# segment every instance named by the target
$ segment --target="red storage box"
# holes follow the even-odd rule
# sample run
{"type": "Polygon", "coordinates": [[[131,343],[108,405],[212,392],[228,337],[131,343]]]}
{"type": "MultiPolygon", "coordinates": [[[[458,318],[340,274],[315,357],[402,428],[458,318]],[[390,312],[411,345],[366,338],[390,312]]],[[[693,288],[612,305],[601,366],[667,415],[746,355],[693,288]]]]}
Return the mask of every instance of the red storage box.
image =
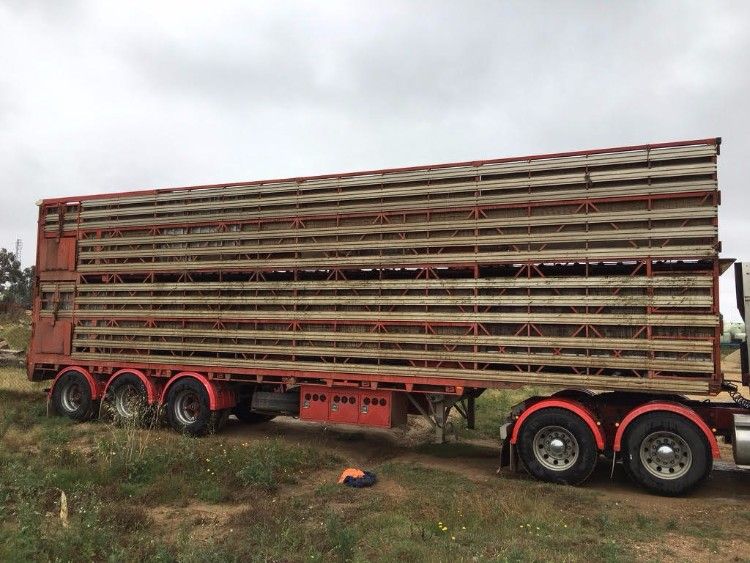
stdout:
{"type": "Polygon", "coordinates": [[[388,390],[372,390],[352,388],[332,388],[308,385],[302,385],[300,396],[300,418],[304,420],[329,421],[338,423],[357,424],[388,428],[406,423],[407,417],[406,398],[404,394],[388,390]]]}

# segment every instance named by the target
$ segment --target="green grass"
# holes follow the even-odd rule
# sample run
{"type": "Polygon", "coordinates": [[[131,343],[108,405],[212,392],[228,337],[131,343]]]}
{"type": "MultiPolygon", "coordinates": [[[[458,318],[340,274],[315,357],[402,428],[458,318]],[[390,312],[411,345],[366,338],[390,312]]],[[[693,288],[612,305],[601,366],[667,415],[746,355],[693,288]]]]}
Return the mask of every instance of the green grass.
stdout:
{"type": "MultiPolygon", "coordinates": [[[[78,425],[61,418],[46,418],[44,395],[25,380],[20,369],[0,372],[0,561],[260,561],[627,561],[635,558],[633,545],[660,544],[665,533],[693,538],[701,550],[721,549],[721,522],[707,506],[687,522],[663,514],[655,497],[654,511],[629,509],[589,489],[546,485],[515,476],[493,476],[473,480],[454,472],[377,454],[365,468],[375,471],[380,481],[374,488],[357,490],[335,484],[340,469],[361,458],[361,440],[345,444],[334,438],[298,443],[285,437],[267,438],[217,435],[195,440],[163,429],[141,430],[96,423],[78,425]],[[59,517],[61,490],[68,496],[69,524],[66,528],[59,517]],[[226,512],[217,521],[204,507],[226,512]]],[[[462,443],[414,448],[420,459],[432,457],[438,465],[450,464],[452,459],[494,455],[486,447],[462,443]]],[[[478,400],[478,410],[493,419],[504,418],[506,409],[530,390],[509,393],[492,392],[478,400]]],[[[474,433],[490,435],[491,423],[485,421],[474,433]]],[[[746,512],[739,512],[741,521],[747,521],[746,512]]]]}

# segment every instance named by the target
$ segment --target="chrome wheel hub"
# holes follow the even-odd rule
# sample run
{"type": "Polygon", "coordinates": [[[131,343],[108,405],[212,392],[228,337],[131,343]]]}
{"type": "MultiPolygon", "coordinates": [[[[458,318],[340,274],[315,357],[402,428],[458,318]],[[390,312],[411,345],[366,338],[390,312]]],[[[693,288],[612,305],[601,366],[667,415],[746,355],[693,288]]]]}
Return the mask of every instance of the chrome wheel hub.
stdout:
{"type": "Polygon", "coordinates": [[[123,385],[117,392],[115,396],[115,408],[118,415],[122,418],[128,419],[136,417],[141,402],[141,398],[137,390],[132,385],[123,385]]]}
{"type": "Polygon", "coordinates": [[[61,398],[62,405],[67,412],[74,412],[80,408],[83,396],[83,391],[80,385],[75,382],[70,382],[62,389],[61,398]]]}
{"type": "Polygon", "coordinates": [[[692,464],[692,453],[686,441],[680,435],[667,431],[660,431],[647,435],[642,441],[640,449],[640,460],[649,473],[661,479],[676,479],[685,475],[689,470],[692,464]]]}
{"type": "Polygon", "coordinates": [[[200,399],[197,393],[188,389],[180,392],[175,399],[174,406],[174,415],[181,425],[186,426],[196,422],[200,416],[201,412],[201,408],[200,399]]]}
{"type": "Polygon", "coordinates": [[[579,446],[575,437],[569,430],[558,426],[548,426],[539,430],[536,434],[533,441],[535,459],[545,467],[554,471],[564,471],[569,469],[574,465],[578,458],[579,452],[579,446]]]}

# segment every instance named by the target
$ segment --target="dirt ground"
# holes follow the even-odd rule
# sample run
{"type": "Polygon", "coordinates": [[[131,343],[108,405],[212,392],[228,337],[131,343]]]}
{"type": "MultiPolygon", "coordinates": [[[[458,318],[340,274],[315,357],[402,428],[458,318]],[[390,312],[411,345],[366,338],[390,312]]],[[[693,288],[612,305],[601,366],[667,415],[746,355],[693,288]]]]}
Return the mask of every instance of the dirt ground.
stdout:
{"type": "MultiPolygon", "coordinates": [[[[744,561],[750,559],[750,543],[744,530],[750,511],[750,471],[739,468],[732,462],[731,445],[720,444],[723,459],[716,462],[711,478],[699,490],[680,498],[659,497],[645,492],[629,481],[619,465],[614,470],[605,460],[601,460],[594,474],[583,488],[595,494],[599,503],[616,507],[624,513],[637,513],[648,517],[675,521],[675,530],[687,530],[695,522],[710,520],[722,529],[735,530],[719,540],[710,536],[667,533],[654,542],[636,543],[631,554],[636,560],[667,561],[744,561]]],[[[315,443],[342,460],[341,467],[351,466],[367,469],[391,461],[452,472],[482,487],[493,488],[502,479],[530,480],[524,473],[511,474],[507,469],[499,470],[499,443],[489,440],[462,440],[435,447],[426,447],[432,434],[430,428],[413,416],[408,429],[381,429],[341,426],[325,426],[284,417],[258,425],[245,425],[231,418],[220,439],[234,446],[268,437],[275,437],[293,443],[315,443]]],[[[233,522],[242,517],[244,506],[235,504],[192,503],[179,507],[158,507],[149,509],[149,515],[166,536],[176,537],[188,524],[192,540],[203,541],[232,533],[233,522]]],[[[280,489],[274,502],[291,497],[305,498],[322,486],[335,484],[340,469],[315,471],[304,480],[280,489]]],[[[406,498],[407,491],[401,483],[385,478],[377,484],[378,491],[393,499],[406,498]]],[[[739,353],[733,353],[723,360],[729,380],[739,380],[739,353]]],[[[343,513],[351,507],[345,503],[339,506],[334,502],[328,507],[343,513]]],[[[713,400],[731,401],[728,395],[713,400]]]]}
{"type": "MultiPolygon", "coordinates": [[[[594,474],[584,488],[595,493],[602,502],[644,515],[674,520],[678,529],[689,527],[694,520],[705,520],[708,516],[723,527],[736,530],[738,534],[718,540],[674,534],[663,535],[658,542],[636,544],[633,557],[644,560],[685,561],[747,560],[750,555],[750,544],[744,529],[750,503],[750,471],[736,466],[732,461],[731,445],[720,444],[723,459],[716,462],[711,478],[698,490],[682,498],[660,497],[647,493],[628,481],[621,467],[616,466],[613,473],[610,464],[601,460],[594,474]]],[[[499,479],[530,479],[524,473],[510,474],[507,469],[499,470],[499,444],[488,440],[478,441],[464,440],[429,449],[414,446],[429,441],[430,428],[412,422],[409,429],[384,430],[344,426],[328,427],[287,418],[279,418],[265,424],[249,426],[231,420],[221,436],[231,444],[272,436],[295,442],[322,444],[343,460],[342,466],[367,468],[388,461],[404,462],[453,472],[483,486],[491,487],[499,479]]],[[[186,507],[192,518],[203,519],[225,528],[237,509],[231,506],[204,505],[186,507]]],[[[285,489],[282,495],[293,495],[335,482],[336,473],[326,469],[310,476],[305,482],[285,489]]],[[[739,381],[739,353],[733,353],[723,361],[729,379],[739,381]]],[[[403,491],[399,483],[385,480],[377,486],[389,496],[398,497],[403,491]]],[[[168,511],[152,515],[156,521],[170,522],[178,513],[168,511]]],[[[713,400],[731,401],[728,395],[713,400]]]]}
{"type": "MultiPolygon", "coordinates": [[[[266,423],[248,426],[231,419],[221,434],[209,439],[235,447],[273,437],[291,444],[312,444],[331,453],[341,464],[313,471],[298,481],[287,484],[272,493],[252,493],[252,498],[221,502],[205,502],[195,499],[143,507],[149,519],[170,544],[180,545],[186,537],[200,546],[225,541],[256,516],[252,504],[257,501],[298,507],[300,515],[305,515],[310,502],[322,502],[343,520],[359,507],[344,494],[331,493],[339,473],[344,467],[379,468],[390,462],[421,468],[447,471],[476,485],[479,492],[505,490],[518,479],[521,490],[540,491],[550,497],[538,501],[556,512],[554,502],[558,495],[528,486],[530,479],[525,473],[510,474],[507,469],[499,470],[499,445],[496,441],[463,439],[440,446],[430,445],[431,429],[419,419],[413,416],[407,429],[377,429],[348,426],[328,426],[282,417],[266,423]]],[[[716,462],[712,476],[702,487],[683,498],[667,498],[648,494],[626,479],[621,467],[616,466],[611,476],[611,465],[602,459],[590,480],[576,491],[583,500],[576,506],[585,507],[589,496],[597,507],[607,507],[607,512],[642,517],[644,522],[674,522],[673,526],[655,540],[633,540],[626,556],[614,560],[679,561],[750,561],[750,541],[745,531],[750,518],[750,472],[732,464],[731,446],[720,444],[723,459],[716,462]]],[[[408,486],[394,472],[383,475],[369,495],[379,495],[397,503],[411,498],[408,486]]],[[[99,422],[70,426],[72,446],[91,447],[86,437],[106,431],[99,422]]],[[[739,380],[739,355],[735,352],[724,359],[723,366],[729,380],[739,380]]],[[[27,431],[17,437],[20,444],[35,448],[33,435],[27,431]]],[[[155,430],[155,438],[169,439],[173,435],[167,428],[155,430]]],[[[11,429],[5,436],[6,442],[13,443],[17,429],[11,429]]],[[[44,427],[35,427],[33,432],[42,435],[44,427]]],[[[729,401],[729,396],[712,400],[729,401]]]]}
{"type": "MultiPolygon", "coordinates": [[[[659,497],[646,493],[627,480],[620,467],[615,468],[614,475],[610,477],[611,467],[603,460],[585,488],[596,495],[599,503],[619,508],[624,513],[635,513],[675,521],[675,529],[683,530],[690,527],[693,521],[704,521],[708,518],[723,528],[737,530],[736,537],[726,537],[719,540],[672,533],[661,536],[657,542],[636,543],[631,554],[635,559],[659,561],[744,561],[750,556],[750,548],[739,513],[747,514],[747,508],[750,504],[750,471],[743,470],[726,461],[718,463],[709,481],[697,491],[683,498],[659,497]]],[[[342,460],[342,467],[349,466],[368,468],[392,461],[449,471],[468,479],[482,487],[498,486],[500,479],[529,480],[525,473],[511,474],[506,470],[498,471],[499,447],[488,442],[450,443],[435,451],[425,452],[411,444],[412,437],[398,431],[323,426],[291,419],[280,419],[260,425],[248,426],[231,420],[221,437],[229,444],[239,444],[273,435],[294,443],[320,443],[342,460]],[[451,457],[451,449],[461,448],[459,454],[451,457]]],[[[232,532],[232,523],[242,512],[242,507],[234,504],[199,504],[180,507],[157,507],[148,513],[165,535],[176,535],[186,522],[192,525],[192,538],[198,540],[232,532]]],[[[339,469],[326,469],[311,474],[302,482],[278,490],[279,500],[288,497],[302,497],[323,486],[335,483],[339,469]]],[[[406,489],[395,480],[381,479],[376,488],[381,493],[395,500],[406,497],[406,489]]],[[[334,503],[328,507],[335,511],[340,508],[343,514],[350,507],[345,504],[338,508],[334,503]]]]}

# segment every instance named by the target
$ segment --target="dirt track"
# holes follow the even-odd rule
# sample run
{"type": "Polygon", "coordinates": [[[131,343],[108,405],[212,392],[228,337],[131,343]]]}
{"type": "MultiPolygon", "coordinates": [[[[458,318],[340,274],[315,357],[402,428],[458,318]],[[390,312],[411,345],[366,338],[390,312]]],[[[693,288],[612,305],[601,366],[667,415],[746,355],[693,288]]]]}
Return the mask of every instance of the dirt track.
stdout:
{"type": "MultiPolygon", "coordinates": [[[[735,537],[731,530],[736,530],[739,514],[747,515],[750,504],[750,471],[737,468],[731,461],[731,446],[720,444],[723,459],[716,462],[711,478],[698,490],[682,498],[655,497],[627,480],[621,467],[617,465],[612,476],[610,463],[602,459],[591,479],[583,488],[597,495],[601,503],[635,514],[675,521],[676,529],[690,528],[694,522],[709,520],[727,533],[719,540],[709,537],[705,539],[670,533],[653,543],[635,544],[633,556],[640,559],[710,561],[743,558],[750,552],[750,543],[741,532],[735,537]],[[669,548],[665,556],[665,544],[669,548]]],[[[311,444],[327,449],[342,460],[341,466],[372,468],[389,461],[415,464],[454,472],[482,486],[493,487],[501,479],[530,479],[525,473],[512,474],[505,470],[499,471],[499,445],[491,441],[466,441],[449,443],[442,446],[427,446],[432,433],[415,418],[408,429],[384,430],[354,427],[328,427],[287,418],[280,418],[271,422],[255,426],[247,426],[231,420],[221,437],[233,443],[273,436],[293,442],[311,444]]],[[[310,476],[307,481],[288,488],[281,494],[292,495],[335,481],[338,470],[325,470],[310,476]]],[[[729,379],[739,379],[739,355],[727,357],[724,364],[729,379]]],[[[378,486],[390,496],[398,497],[401,484],[384,480],[378,486]]],[[[729,401],[729,397],[721,396],[712,400],[729,401]]]]}
{"type": "MultiPolygon", "coordinates": [[[[433,454],[417,446],[428,442],[431,434],[427,428],[414,421],[408,430],[384,430],[355,427],[326,427],[289,418],[280,418],[271,422],[255,426],[246,426],[231,420],[222,435],[231,441],[242,441],[250,437],[277,436],[290,441],[304,443],[317,443],[335,453],[348,464],[365,467],[389,461],[413,462],[455,472],[475,481],[490,481],[498,478],[499,445],[490,441],[445,444],[433,454]]],[[[676,499],[657,497],[644,492],[628,481],[620,467],[615,467],[614,475],[610,478],[611,466],[602,459],[586,487],[600,492],[609,498],[637,505],[653,505],[656,498],[663,511],[675,506],[680,510],[692,504],[699,505],[710,499],[736,503],[748,503],[750,499],[750,471],[737,468],[732,461],[731,446],[720,443],[722,459],[715,462],[713,475],[705,485],[687,497],[676,499]]],[[[725,357],[722,363],[729,380],[739,381],[739,351],[725,357]]],[[[529,478],[522,474],[512,475],[503,469],[501,476],[513,478],[529,478]]],[[[712,400],[731,401],[728,395],[722,394],[712,400]]]]}

